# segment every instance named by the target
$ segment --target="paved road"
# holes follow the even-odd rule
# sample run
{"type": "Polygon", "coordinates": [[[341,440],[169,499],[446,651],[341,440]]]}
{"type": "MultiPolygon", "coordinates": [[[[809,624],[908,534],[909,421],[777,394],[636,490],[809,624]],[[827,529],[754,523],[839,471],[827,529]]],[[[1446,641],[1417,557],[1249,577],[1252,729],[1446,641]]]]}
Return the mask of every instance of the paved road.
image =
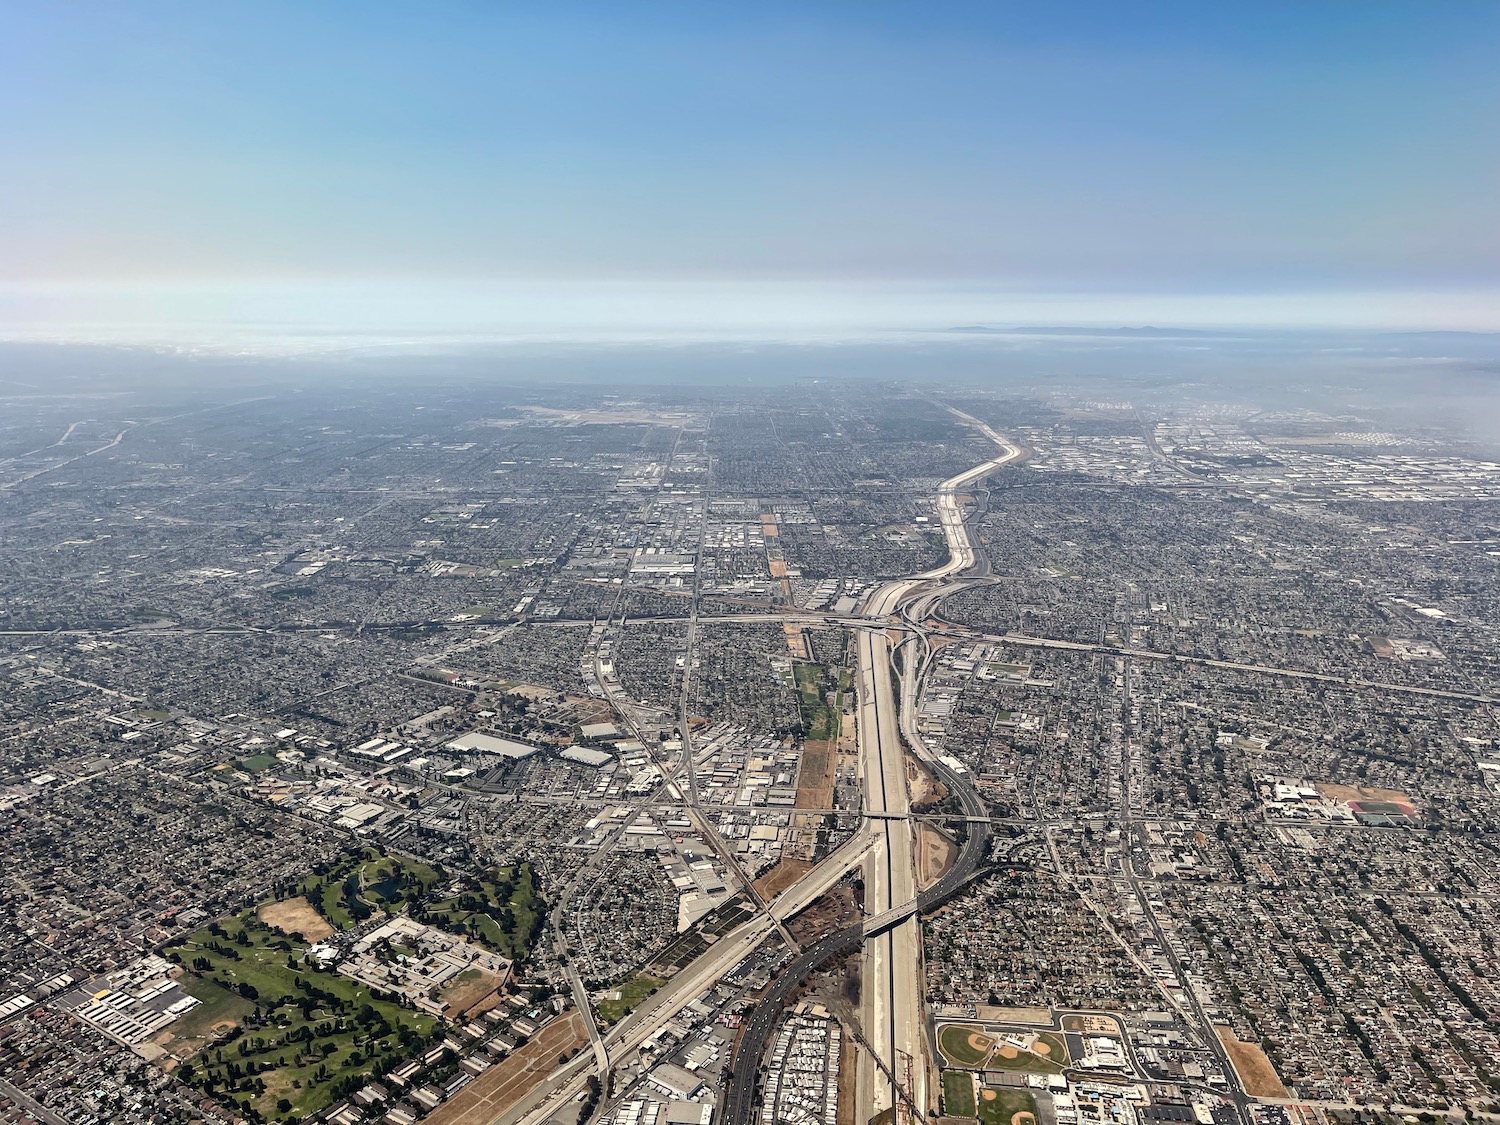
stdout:
{"type": "MultiPolygon", "coordinates": [[[[902,818],[910,811],[905,756],[899,736],[889,640],[884,631],[865,630],[858,636],[859,746],[864,784],[864,808],[881,819],[875,824],[875,843],[865,865],[865,907],[873,915],[892,913],[909,905],[915,898],[913,825],[902,818]]],[[[875,1066],[863,1059],[856,1091],[858,1120],[867,1120],[898,1103],[898,1095],[887,1075],[904,1073],[902,1055],[918,1060],[923,1039],[921,1019],[920,936],[917,921],[911,917],[867,939],[862,973],[863,1031],[875,1054],[875,1066]]],[[[909,1092],[918,1105],[924,1104],[925,1084],[913,1067],[913,1080],[920,1088],[909,1092]]]]}
{"type": "Polygon", "coordinates": [[[0,1079],[0,1093],[47,1125],[70,1125],[67,1119],[48,1109],[4,1079],[0,1079]]]}
{"type": "Polygon", "coordinates": [[[928,1103],[918,913],[935,907],[960,890],[985,859],[990,837],[987,810],[967,779],[924,753],[927,768],[959,799],[967,816],[976,818],[952,868],[926,892],[917,893],[902,731],[913,730],[918,673],[910,660],[898,694],[888,625],[903,622],[921,632],[921,619],[937,601],[935,586],[980,566],[981,557],[966,522],[963,492],[998,468],[1021,457],[1024,451],[968,415],[959,415],[1003,448],[1003,455],[956,476],[940,485],[936,504],[949,549],[949,560],[931,571],[883,585],[869,597],[860,616],[881,621],[881,628],[863,628],[856,648],[860,689],[859,744],[866,813],[874,818],[873,844],[866,857],[866,909],[877,918],[873,934],[867,921],[826,938],[787,966],[742,1032],[734,1058],[724,1121],[732,1125],[748,1125],[755,1110],[760,1063],[782,1007],[808,974],[831,956],[865,944],[862,1023],[879,1065],[863,1064],[857,1086],[856,1119],[865,1120],[907,1098],[923,1114],[928,1103]],[[912,1089],[899,1092],[890,1077],[904,1081],[909,1073],[912,1089]],[[902,1063],[903,1054],[913,1062],[909,1071],[902,1063]],[[907,607],[919,605],[915,618],[907,607]]]}
{"type": "MultiPolygon", "coordinates": [[[[770,1037],[789,998],[813,971],[830,958],[856,949],[865,939],[871,921],[861,921],[820,940],[782,970],[775,984],[755,1006],[751,1020],[744,1027],[732,1064],[732,1074],[724,1120],[729,1125],[749,1125],[756,1109],[755,1089],[760,1063],[769,1044],[770,1037]]],[[[943,878],[909,904],[915,915],[931,911],[955,895],[982,867],[990,840],[989,825],[980,822],[966,839],[952,868],[943,878]]],[[[940,779],[962,798],[983,805],[971,786],[939,763],[940,779]]]]}
{"type": "MultiPolygon", "coordinates": [[[[770,904],[767,914],[758,914],[723,937],[602,1038],[612,1058],[622,1057],[656,1032],[762,942],[783,922],[807,907],[872,855],[889,855],[890,826],[897,823],[910,838],[910,822],[866,819],[852,838],[770,904]]],[[[903,605],[915,592],[974,566],[979,555],[965,524],[960,494],[1002,464],[1018,459],[1024,451],[964,414],[1006,451],[1002,456],[944,482],[938,493],[939,513],[951,553],[948,562],[930,572],[884,585],[873,594],[859,616],[807,614],[809,618],[866,626],[880,624],[879,631],[867,628],[863,636],[879,638],[884,648],[867,654],[866,667],[890,668],[889,630],[911,628],[901,615],[903,605]]],[[[725,1118],[745,1125],[754,1109],[754,1080],[776,1013],[811,969],[844,946],[855,947],[865,937],[862,923],[824,939],[794,959],[755,1011],[766,1014],[763,1021],[753,1018],[734,1060],[729,1100],[734,1115],[725,1118]]],[[[584,1068],[579,1057],[551,1074],[520,1105],[497,1120],[496,1125],[539,1122],[581,1087],[584,1068]]],[[[977,822],[972,827],[953,869],[931,888],[915,898],[915,911],[932,909],[961,887],[985,857],[990,825],[977,822]]],[[[865,740],[866,778],[885,776],[888,794],[899,771],[901,802],[905,800],[904,763],[894,722],[875,739],[865,740]],[[883,764],[881,752],[895,748],[883,764]]],[[[983,817],[987,811],[966,781],[939,763],[928,763],[951,792],[959,794],[967,815],[983,817]]],[[[897,715],[889,674],[875,677],[882,714],[897,715]]],[[[911,1044],[903,1048],[919,1058],[920,1046],[911,1044]]],[[[771,615],[752,615],[755,620],[776,619],[771,615]]]]}
{"type": "Polygon", "coordinates": [[[993,633],[957,622],[947,622],[946,634],[1007,643],[1021,647],[1036,647],[1087,652],[1167,663],[1188,664],[1352,687],[1486,704],[1500,703],[1500,697],[1432,688],[1267,665],[1232,661],[1123,646],[1045,638],[1009,632],[993,633]]]}

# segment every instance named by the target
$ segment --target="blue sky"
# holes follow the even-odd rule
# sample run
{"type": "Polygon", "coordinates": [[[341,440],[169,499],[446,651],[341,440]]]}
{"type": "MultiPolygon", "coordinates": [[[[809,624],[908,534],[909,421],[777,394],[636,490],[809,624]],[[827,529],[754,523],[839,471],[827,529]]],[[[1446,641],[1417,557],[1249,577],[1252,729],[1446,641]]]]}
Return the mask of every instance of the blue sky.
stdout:
{"type": "Polygon", "coordinates": [[[917,288],[961,294],[1243,296],[1249,309],[1328,295],[1330,319],[1355,293],[1454,294],[1469,307],[1500,284],[1500,3],[1304,0],[1298,3],[597,3],[97,3],[9,4],[0,49],[0,283],[8,295],[73,287],[298,286],[536,286],[539,293],[587,284],[595,294],[646,282],[657,291],[742,284],[757,293],[917,288]]]}

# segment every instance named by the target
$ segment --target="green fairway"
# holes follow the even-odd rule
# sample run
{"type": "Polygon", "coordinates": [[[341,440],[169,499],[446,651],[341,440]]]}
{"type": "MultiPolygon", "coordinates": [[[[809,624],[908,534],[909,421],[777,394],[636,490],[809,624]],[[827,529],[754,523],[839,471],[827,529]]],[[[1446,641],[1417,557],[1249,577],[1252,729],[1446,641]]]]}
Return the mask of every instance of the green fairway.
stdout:
{"type": "Polygon", "coordinates": [[[1023,1118],[1013,1125],[1035,1125],[1036,1103],[1034,1097],[1028,1090],[1010,1087],[990,1087],[982,1090],[978,1106],[978,1117],[983,1125],[1012,1125],[1015,1114],[1032,1114],[1031,1122],[1023,1118]]]}
{"type": "Polygon", "coordinates": [[[205,1003],[185,1030],[203,1033],[222,1020],[240,1021],[228,1040],[206,1048],[178,1069],[179,1076],[226,1104],[251,1105],[269,1120],[316,1112],[360,1085],[378,1062],[408,1056],[440,1026],[434,1017],[377,999],[369,990],[344,976],[318,970],[300,960],[307,947],[260,922],[253,909],[205,927],[164,952],[189,970],[183,984],[205,1003]],[[280,1114],[275,1107],[284,1098],[293,1108],[280,1114]]]}
{"type": "Polygon", "coordinates": [[[537,890],[534,875],[529,865],[523,864],[516,868],[492,868],[455,897],[428,902],[413,908],[412,914],[417,919],[453,932],[459,932],[513,960],[520,960],[526,956],[541,926],[545,908],[537,890]]]}
{"type": "Polygon", "coordinates": [[[489,869],[477,878],[453,876],[421,861],[368,847],[349,855],[305,880],[299,890],[332,926],[343,931],[378,913],[399,913],[404,909],[413,919],[470,938],[515,961],[527,956],[546,913],[530,865],[489,869]]]}
{"type": "Polygon", "coordinates": [[[938,1038],[938,1045],[945,1058],[955,1066],[973,1068],[981,1066],[989,1056],[995,1040],[976,1025],[948,1024],[941,1028],[938,1038]]]}
{"type": "Polygon", "coordinates": [[[809,740],[828,740],[838,737],[842,691],[842,677],[835,677],[828,668],[820,664],[802,661],[794,664],[794,676],[799,695],[799,704],[804,737],[809,740]],[[826,698],[829,692],[835,693],[835,705],[830,705],[826,698]]]}
{"type": "Polygon", "coordinates": [[[630,1012],[649,994],[664,982],[660,979],[638,971],[624,980],[618,988],[619,998],[603,1000],[598,1006],[598,1014],[608,1023],[613,1024],[630,1012]]]}
{"type": "Polygon", "coordinates": [[[942,1078],[943,1109],[945,1116],[974,1117],[976,1113],[973,1075],[967,1070],[943,1070],[942,1078]]]}

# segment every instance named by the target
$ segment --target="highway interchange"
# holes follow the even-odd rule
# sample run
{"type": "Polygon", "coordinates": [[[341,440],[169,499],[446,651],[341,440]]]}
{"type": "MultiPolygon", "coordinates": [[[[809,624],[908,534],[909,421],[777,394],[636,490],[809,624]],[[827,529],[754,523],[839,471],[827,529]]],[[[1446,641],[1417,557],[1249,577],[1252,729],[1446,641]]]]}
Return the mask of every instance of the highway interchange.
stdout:
{"type": "Polygon", "coordinates": [[[942,903],[974,875],[986,857],[989,835],[985,806],[965,779],[925,751],[915,730],[914,713],[927,647],[923,622],[942,595],[960,586],[951,580],[985,568],[966,522],[967,491],[992,472],[1023,457],[1024,451],[972,416],[953,412],[1000,447],[1002,454],[942,483],[935,501],[950,557],[936,569],[884,584],[869,596],[857,619],[858,748],[867,814],[856,834],[762,910],[717,941],[604,1036],[595,1051],[583,1053],[558,1069],[491,1125],[536,1125],[575,1095],[603,1057],[621,1058],[642,1044],[783,926],[852,872],[862,871],[868,919],[817,941],[793,958],[752,1012],[736,1046],[723,1122],[748,1125],[754,1114],[758,1074],[766,1046],[785,1001],[812,971],[831,957],[865,944],[863,1033],[877,1057],[863,1061],[857,1085],[856,1120],[865,1120],[894,1105],[901,1121],[915,1104],[921,1116],[928,1101],[918,914],[942,903]],[[975,819],[953,866],[937,883],[918,894],[914,866],[914,821],[908,819],[907,746],[963,806],[964,815],[975,819]]]}
{"type": "Polygon", "coordinates": [[[914,823],[904,816],[909,812],[906,745],[924,759],[924,767],[961,801],[965,816],[984,819],[987,811],[967,780],[924,751],[914,723],[914,702],[920,697],[921,662],[916,654],[927,647],[922,622],[945,590],[945,581],[974,569],[980,557],[965,519],[965,490],[1022,454],[1022,450],[967,414],[959,416],[1001,447],[1003,454],[942,483],[936,500],[950,558],[935,570],[883,585],[868,598],[861,616],[904,627],[893,647],[891,628],[861,627],[857,648],[859,699],[858,740],[866,810],[864,862],[866,921],[818,941],[784,970],[743,1031],[736,1050],[725,1122],[748,1125],[755,1110],[754,1090],[766,1044],[785,1001],[817,965],[864,942],[862,986],[864,1037],[876,1056],[862,1061],[856,1093],[856,1120],[866,1120],[894,1106],[898,1121],[928,1104],[926,1049],[922,996],[919,913],[945,901],[971,877],[986,858],[990,827],[981,819],[974,821],[952,868],[934,885],[918,895],[914,867],[914,823]],[[898,667],[893,658],[901,649],[911,654],[898,667]]]}

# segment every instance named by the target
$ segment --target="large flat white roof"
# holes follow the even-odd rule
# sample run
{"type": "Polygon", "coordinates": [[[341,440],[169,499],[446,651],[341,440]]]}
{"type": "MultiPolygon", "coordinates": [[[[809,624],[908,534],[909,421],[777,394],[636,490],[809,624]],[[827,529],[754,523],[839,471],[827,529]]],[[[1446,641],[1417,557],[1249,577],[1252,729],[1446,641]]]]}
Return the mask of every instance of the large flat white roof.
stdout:
{"type": "Polygon", "coordinates": [[[475,751],[500,754],[511,758],[524,758],[537,752],[537,748],[523,743],[500,737],[481,733],[467,733],[446,743],[448,749],[475,751]]]}

